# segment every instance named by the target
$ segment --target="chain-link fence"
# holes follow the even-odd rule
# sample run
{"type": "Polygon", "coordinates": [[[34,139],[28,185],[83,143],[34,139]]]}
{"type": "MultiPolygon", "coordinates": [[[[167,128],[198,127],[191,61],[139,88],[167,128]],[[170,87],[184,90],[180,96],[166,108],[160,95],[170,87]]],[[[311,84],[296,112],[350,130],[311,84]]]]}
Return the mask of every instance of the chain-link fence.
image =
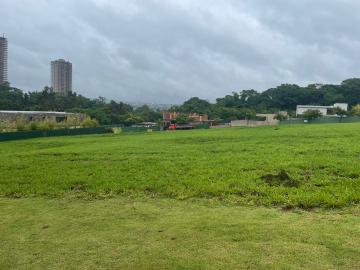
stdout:
{"type": "Polygon", "coordinates": [[[63,129],[54,130],[38,131],[30,131],[8,132],[0,133],[0,141],[20,140],[25,139],[35,138],[42,137],[67,136],[77,135],[100,134],[110,133],[113,131],[109,128],[105,127],[99,127],[95,128],[85,128],[63,129]]]}

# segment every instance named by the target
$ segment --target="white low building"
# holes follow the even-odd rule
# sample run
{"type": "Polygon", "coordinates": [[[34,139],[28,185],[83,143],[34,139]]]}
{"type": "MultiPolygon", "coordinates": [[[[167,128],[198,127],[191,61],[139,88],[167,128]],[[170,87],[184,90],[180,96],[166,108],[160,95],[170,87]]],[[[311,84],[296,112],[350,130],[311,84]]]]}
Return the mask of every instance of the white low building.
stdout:
{"type": "Polygon", "coordinates": [[[321,114],[325,116],[329,114],[329,110],[336,108],[339,108],[343,110],[348,111],[348,104],[344,103],[336,103],[332,106],[325,106],[307,105],[297,105],[296,114],[297,115],[302,115],[307,111],[312,110],[316,110],[320,111],[321,114]]]}

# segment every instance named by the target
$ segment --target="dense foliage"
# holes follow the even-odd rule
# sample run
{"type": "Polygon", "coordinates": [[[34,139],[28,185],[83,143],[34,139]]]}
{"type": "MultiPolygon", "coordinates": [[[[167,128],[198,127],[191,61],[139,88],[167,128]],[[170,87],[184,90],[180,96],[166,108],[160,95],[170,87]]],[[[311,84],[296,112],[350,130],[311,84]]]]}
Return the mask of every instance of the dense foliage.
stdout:
{"type": "Polygon", "coordinates": [[[303,115],[303,117],[309,121],[316,119],[322,116],[321,112],[318,110],[310,110],[306,111],[303,115]]]}
{"type": "Polygon", "coordinates": [[[303,87],[293,84],[284,84],[277,87],[269,89],[261,93],[254,90],[244,90],[239,92],[235,92],[222,98],[218,98],[214,104],[196,97],[190,99],[180,106],[172,108],[182,112],[188,112],[207,113],[213,119],[218,118],[224,120],[253,118],[255,113],[276,113],[279,111],[287,111],[293,116],[297,105],[332,105],[335,103],[348,103],[353,109],[352,113],[360,115],[360,107],[355,105],[360,104],[360,79],[355,78],[346,80],[339,85],[322,85],[314,84],[303,87]]]}
{"type": "MultiPolygon", "coordinates": [[[[355,78],[346,80],[339,85],[311,85],[303,87],[293,84],[285,84],[272,88],[260,93],[255,90],[245,90],[238,92],[234,92],[230,95],[217,99],[215,103],[210,102],[196,97],[190,99],[181,105],[172,107],[171,109],[184,113],[194,112],[202,114],[207,114],[213,119],[227,121],[234,119],[246,119],[253,118],[256,113],[265,113],[283,111],[288,111],[290,114],[295,111],[297,105],[331,105],[342,102],[347,103],[353,108],[353,113],[358,115],[360,110],[356,105],[360,103],[360,79],[355,78]]],[[[121,124],[130,125],[137,122],[146,121],[155,122],[161,119],[161,111],[152,109],[145,105],[135,109],[131,105],[121,102],[112,101],[108,102],[103,98],[90,99],[76,93],[71,93],[67,96],[54,93],[51,88],[45,87],[43,91],[25,93],[21,90],[5,86],[0,86],[0,110],[42,110],[61,111],[80,112],[85,113],[96,119],[102,124],[121,124]]]]}
{"type": "Polygon", "coordinates": [[[0,110],[53,111],[57,111],[78,112],[85,113],[96,119],[102,124],[121,124],[130,125],[137,122],[146,121],[158,121],[161,117],[161,112],[153,110],[146,105],[138,108],[135,110],[131,105],[121,102],[116,102],[112,100],[110,102],[106,102],[105,98],[101,97],[94,99],[87,98],[74,92],[67,95],[58,94],[53,92],[51,88],[45,87],[43,91],[39,92],[34,92],[24,93],[22,90],[5,86],[0,86],[0,110]]]}

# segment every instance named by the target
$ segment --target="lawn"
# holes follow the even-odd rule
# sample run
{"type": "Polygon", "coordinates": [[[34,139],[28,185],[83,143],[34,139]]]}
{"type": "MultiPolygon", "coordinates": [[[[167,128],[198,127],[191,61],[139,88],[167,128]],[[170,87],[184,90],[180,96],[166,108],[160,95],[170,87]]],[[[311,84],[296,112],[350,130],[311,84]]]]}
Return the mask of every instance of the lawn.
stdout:
{"type": "Polygon", "coordinates": [[[331,208],[355,205],[360,202],[360,124],[333,124],[331,125],[305,125],[241,129],[202,130],[126,135],[111,135],[63,137],[6,142],[0,143],[0,195],[15,198],[30,196],[63,197],[70,194],[86,198],[97,198],[110,197],[118,195],[153,196],[182,199],[194,198],[210,198],[245,204],[270,206],[297,207],[308,209],[318,207],[331,208]]]}
{"type": "Polygon", "coordinates": [[[10,199],[0,199],[0,269],[165,269],[321,269],[360,269],[360,227],[360,209],[354,208],[344,210],[312,212],[301,211],[289,212],[261,207],[238,206],[224,205],[223,203],[192,200],[183,201],[166,199],[144,199],[117,198],[91,201],[64,199],[29,198],[16,200],[10,199]]]}
{"type": "Polygon", "coordinates": [[[360,124],[330,124],[326,125],[302,125],[271,127],[148,133],[44,138],[0,143],[0,269],[360,269],[360,124]]]}

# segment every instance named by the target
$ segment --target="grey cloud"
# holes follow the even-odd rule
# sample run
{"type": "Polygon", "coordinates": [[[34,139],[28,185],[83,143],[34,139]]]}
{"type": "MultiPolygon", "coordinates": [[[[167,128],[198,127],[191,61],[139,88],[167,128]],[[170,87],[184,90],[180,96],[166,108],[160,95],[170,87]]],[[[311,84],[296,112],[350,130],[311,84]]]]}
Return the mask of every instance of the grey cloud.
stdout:
{"type": "Polygon", "coordinates": [[[187,0],[76,0],[1,0],[0,16],[2,20],[0,31],[5,32],[9,40],[9,76],[13,85],[28,90],[38,90],[49,83],[49,67],[51,59],[66,58],[74,63],[74,86],[79,93],[92,97],[101,96],[118,100],[163,103],[179,103],[193,95],[212,100],[236,90],[253,88],[263,90],[285,82],[303,84],[316,82],[337,83],[343,79],[357,76],[359,58],[360,36],[358,11],[360,4],[357,0],[308,0],[300,1],[278,0],[226,0],[222,1],[208,0],[191,1],[187,0]]]}

